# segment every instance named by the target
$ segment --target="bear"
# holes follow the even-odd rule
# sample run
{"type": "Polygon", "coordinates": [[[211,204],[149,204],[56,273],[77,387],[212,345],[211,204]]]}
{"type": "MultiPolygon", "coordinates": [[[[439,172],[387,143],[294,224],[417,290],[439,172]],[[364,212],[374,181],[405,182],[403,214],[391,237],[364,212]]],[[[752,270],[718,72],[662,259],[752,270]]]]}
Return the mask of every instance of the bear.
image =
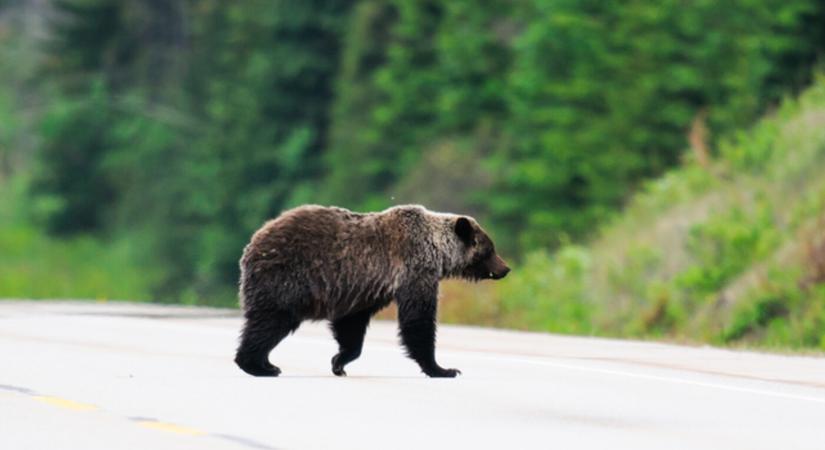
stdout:
{"type": "Polygon", "coordinates": [[[511,268],[497,255],[493,241],[473,217],[429,211],[421,205],[396,206],[380,212],[360,213],[337,207],[305,205],[284,212],[254,233],[240,260],[239,300],[245,319],[235,359],[236,364],[246,373],[256,376],[278,376],[282,371],[269,362],[269,353],[305,320],[328,320],[340,350],[331,359],[333,375],[346,376],[345,366],[360,356],[367,327],[372,316],[394,301],[397,306],[400,339],[408,357],[417,362],[422,372],[430,377],[456,377],[460,370],[442,368],[435,360],[436,313],[439,281],[446,278],[458,278],[474,281],[505,278],[511,268]]]}

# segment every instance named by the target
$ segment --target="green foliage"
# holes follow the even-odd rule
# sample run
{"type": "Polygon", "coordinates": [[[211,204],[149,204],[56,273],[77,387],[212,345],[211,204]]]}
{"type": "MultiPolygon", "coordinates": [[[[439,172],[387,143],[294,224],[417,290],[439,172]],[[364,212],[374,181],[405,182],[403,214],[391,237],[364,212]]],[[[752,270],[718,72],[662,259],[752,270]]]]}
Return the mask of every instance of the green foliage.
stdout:
{"type": "Polygon", "coordinates": [[[719,333],[718,340],[723,343],[740,343],[751,344],[756,343],[773,347],[782,347],[817,348],[824,351],[823,340],[825,336],[825,291],[821,282],[812,286],[799,285],[800,272],[797,268],[773,267],[762,284],[748,292],[732,311],[729,322],[719,333]]]}
{"type": "Polygon", "coordinates": [[[323,157],[327,174],[325,178],[326,187],[320,189],[320,197],[327,201],[353,207],[361,203],[370,203],[377,200],[370,197],[384,189],[393,181],[392,173],[395,153],[388,143],[384,144],[382,134],[371,126],[375,118],[375,108],[385,100],[385,94],[378,88],[376,71],[385,63],[389,36],[389,29],[396,11],[385,1],[360,1],[354,8],[348,29],[344,34],[340,69],[336,89],[337,96],[332,108],[329,149],[323,157]]]}
{"type": "Polygon", "coordinates": [[[677,277],[676,282],[684,289],[694,290],[698,293],[715,293],[755,261],[769,255],[776,248],[779,238],[770,205],[756,205],[762,211],[757,211],[753,214],[747,214],[736,206],[725,214],[715,215],[706,222],[695,225],[691,228],[685,244],[688,254],[696,262],[677,277]]]}
{"type": "MultiPolygon", "coordinates": [[[[354,12],[350,28],[345,40],[344,55],[327,162],[329,186],[322,196],[333,203],[364,209],[383,208],[393,203],[422,201],[425,197],[405,188],[409,179],[421,174],[420,168],[427,164],[426,155],[463,145],[456,140],[471,141],[471,151],[477,166],[495,141],[495,131],[506,114],[503,96],[505,74],[510,60],[506,39],[491,32],[498,22],[505,22],[511,6],[499,0],[488,0],[481,2],[433,0],[427,1],[394,0],[360,2],[354,12]]],[[[451,192],[443,184],[438,192],[440,197],[460,195],[465,208],[474,206],[473,192],[451,192]]],[[[440,184],[437,177],[428,177],[427,184],[440,184]]],[[[474,168],[471,175],[480,172],[474,168]]]]}
{"type": "Polygon", "coordinates": [[[756,299],[739,310],[734,316],[728,328],[725,329],[721,337],[723,341],[729,342],[741,339],[747,335],[767,326],[771,324],[772,322],[778,324],[789,312],[783,298],[768,294],[756,299]]]}
{"type": "Polygon", "coordinates": [[[27,24],[12,12],[17,5],[13,2],[0,6],[0,184],[14,175],[15,171],[30,167],[33,159],[32,150],[37,145],[35,120],[36,108],[40,100],[29,92],[33,87],[32,79],[40,66],[41,61],[37,56],[37,44],[27,32],[27,24]]]}
{"type": "Polygon", "coordinates": [[[822,232],[825,202],[825,180],[811,175],[825,170],[825,80],[821,79],[797,101],[790,101],[750,130],[738,133],[724,144],[723,158],[705,171],[690,163],[651,183],[632,202],[623,215],[602,229],[600,237],[587,246],[565,245],[555,254],[534,254],[494,289],[501,305],[514,305],[506,314],[508,326],[622,336],[658,336],[726,344],[825,349],[825,236],[822,232]],[[576,266],[582,270],[566,270],[561,256],[571,253],[588,264],[576,266]],[[556,305],[587,305],[580,317],[556,305]],[[539,300],[543,306],[532,308],[539,300]]]}
{"type": "Polygon", "coordinates": [[[64,233],[95,231],[129,233],[144,237],[155,252],[165,275],[155,287],[157,297],[184,295],[207,302],[232,302],[239,253],[253,229],[285,207],[309,201],[313,183],[320,175],[320,156],[326,144],[333,80],[337,72],[340,35],[350,5],[348,1],[300,2],[233,4],[210,1],[197,2],[196,15],[183,19],[184,2],[116,2],[109,0],[57,0],[57,18],[54,36],[48,50],[49,87],[57,99],[43,117],[43,139],[36,193],[52,200],[56,206],[48,221],[52,230],[64,233]]]}
{"type": "Polygon", "coordinates": [[[813,10],[815,3],[683,1],[676,0],[661,2],[589,2],[533,1],[524,13],[532,19],[515,45],[509,100],[513,114],[510,126],[519,139],[511,152],[498,161],[508,168],[495,192],[494,217],[518,229],[523,245],[557,245],[565,235],[584,237],[621,205],[641,178],[658,173],[679,160],[688,126],[707,110],[712,132],[725,133],[752,120],[776,94],[772,72],[792,49],[787,44],[800,38],[800,32],[791,26],[813,10]]]}
{"type": "Polygon", "coordinates": [[[106,173],[103,163],[111,144],[107,128],[110,121],[111,110],[108,106],[104,88],[98,83],[83,101],[63,101],[54,103],[43,118],[42,125],[43,144],[41,148],[42,163],[34,190],[54,197],[56,207],[48,218],[48,228],[52,233],[61,234],[85,231],[100,231],[104,223],[104,215],[114,202],[114,189],[106,173]]]}
{"type": "Polygon", "coordinates": [[[142,301],[151,299],[150,285],[153,281],[153,273],[147,273],[147,266],[135,263],[137,242],[101,242],[89,236],[77,236],[63,240],[50,239],[40,230],[27,227],[2,225],[0,229],[0,252],[4,255],[0,260],[0,297],[9,298],[44,299],[71,298],[104,300],[108,299],[142,301]]]}
{"type": "Polygon", "coordinates": [[[45,231],[32,226],[29,219],[35,212],[25,196],[27,189],[25,179],[15,178],[0,185],[0,298],[28,298],[41,299],[72,298],[106,300],[151,300],[150,286],[157,280],[158,272],[151,265],[141,264],[148,255],[141,252],[141,243],[134,239],[103,240],[87,235],[77,235],[71,238],[56,239],[47,236],[45,231]]]}
{"type": "Polygon", "coordinates": [[[196,46],[193,51],[193,66],[199,69],[193,100],[199,105],[199,131],[172,181],[184,197],[168,205],[170,212],[182,204],[198,208],[171,222],[174,232],[166,237],[171,241],[191,243],[191,254],[182,256],[192,272],[179,274],[171,281],[173,290],[182,285],[196,288],[198,296],[236,283],[239,251],[263,220],[290,206],[310,201],[309,193],[320,172],[320,155],[326,143],[334,76],[338,67],[340,34],[350,1],[316,2],[294,1],[279,2],[274,9],[268,2],[258,2],[253,5],[203,2],[204,14],[194,25],[196,46]]]}
{"type": "Polygon", "coordinates": [[[588,334],[592,332],[591,317],[592,308],[586,295],[586,275],[591,268],[590,255],[586,250],[570,246],[551,256],[543,252],[528,254],[521,266],[527,270],[515,270],[502,286],[496,289],[496,293],[501,299],[501,313],[504,318],[503,325],[518,328],[568,333],[588,334]]]}
{"type": "Polygon", "coordinates": [[[825,164],[824,90],[820,81],[798,101],[779,102],[809,86],[817,59],[825,50],[825,6],[814,0],[659,1],[487,0],[300,0],[229,2],[214,0],[52,0],[45,42],[34,37],[31,26],[5,19],[15,3],[0,8],[0,185],[30,172],[19,200],[31,203],[8,230],[6,270],[22,280],[42,276],[44,270],[20,273],[27,257],[46,270],[64,270],[79,279],[77,295],[129,295],[189,303],[234,304],[239,253],[254,229],[286,208],[303,203],[330,203],[365,210],[409,202],[475,215],[490,230],[503,254],[521,267],[496,287],[450,288],[451,296],[471,292],[483,301],[478,308],[449,308],[450,320],[472,319],[497,325],[566,332],[697,338],[717,342],[822,345],[822,281],[805,271],[815,264],[798,255],[802,233],[823,210],[825,186],[819,175],[825,164]],[[153,270],[112,290],[106,280],[145,265],[153,270]],[[55,247],[58,262],[78,268],[76,273],[43,260],[46,245],[55,247]],[[107,266],[98,269],[71,259],[74,253],[107,266]],[[767,110],[772,114],[753,128],[752,123],[767,110]],[[39,236],[42,224],[51,237],[39,236]]]}

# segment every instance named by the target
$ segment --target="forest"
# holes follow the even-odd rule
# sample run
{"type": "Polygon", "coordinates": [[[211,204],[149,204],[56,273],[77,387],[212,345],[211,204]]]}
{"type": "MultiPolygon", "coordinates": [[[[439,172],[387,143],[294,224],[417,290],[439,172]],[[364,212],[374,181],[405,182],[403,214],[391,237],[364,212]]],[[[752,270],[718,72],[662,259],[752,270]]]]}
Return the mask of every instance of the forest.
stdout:
{"type": "Polygon", "coordinates": [[[303,203],[332,204],[367,212],[407,202],[475,216],[490,231],[502,255],[515,262],[513,275],[500,286],[445,284],[442,317],[447,321],[583,334],[666,337],[695,341],[825,348],[825,189],[816,174],[825,168],[825,83],[819,74],[825,46],[825,4],[818,0],[448,0],[291,0],[238,2],[211,0],[0,0],[0,297],[84,297],[231,306],[237,303],[238,258],[251,233],[278,212],[303,203]]]}

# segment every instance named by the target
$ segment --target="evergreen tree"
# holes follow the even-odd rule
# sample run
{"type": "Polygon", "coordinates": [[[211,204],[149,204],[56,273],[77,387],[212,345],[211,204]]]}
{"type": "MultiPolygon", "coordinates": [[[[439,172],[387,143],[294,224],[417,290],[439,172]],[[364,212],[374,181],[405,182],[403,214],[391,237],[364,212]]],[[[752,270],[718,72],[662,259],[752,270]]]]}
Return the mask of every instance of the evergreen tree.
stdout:
{"type": "Polygon", "coordinates": [[[192,246],[189,272],[183,272],[169,284],[184,283],[206,293],[216,286],[229,286],[237,279],[237,256],[253,230],[285,208],[311,200],[320,170],[320,158],[326,143],[334,81],[338,68],[341,36],[350,5],[349,1],[309,1],[287,0],[274,5],[269,2],[233,3],[205,1],[200,4],[200,14],[195,22],[191,66],[191,108],[202,130],[186,150],[174,182],[182,186],[180,203],[200,208],[170,227],[167,240],[175,240],[196,226],[198,230],[185,240],[192,246]]]}

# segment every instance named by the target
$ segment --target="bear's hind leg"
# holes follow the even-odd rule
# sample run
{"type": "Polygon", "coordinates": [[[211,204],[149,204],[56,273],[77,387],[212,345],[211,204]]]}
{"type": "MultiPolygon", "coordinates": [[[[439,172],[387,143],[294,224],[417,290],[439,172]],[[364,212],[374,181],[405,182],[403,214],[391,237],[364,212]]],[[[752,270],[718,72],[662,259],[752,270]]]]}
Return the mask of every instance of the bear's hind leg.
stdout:
{"type": "Polygon", "coordinates": [[[251,375],[258,376],[277,376],[282,372],[279,368],[271,364],[268,359],[269,354],[282,339],[297,329],[301,322],[291,315],[286,313],[277,313],[268,317],[252,319],[248,317],[242,332],[240,345],[236,353],[235,362],[241,369],[251,375]]]}
{"type": "Polygon", "coordinates": [[[373,313],[372,311],[366,310],[336,320],[332,322],[331,327],[335,338],[339,345],[339,352],[332,359],[332,372],[337,376],[346,376],[344,369],[346,365],[359,357],[361,353],[367,326],[373,313]]]}

